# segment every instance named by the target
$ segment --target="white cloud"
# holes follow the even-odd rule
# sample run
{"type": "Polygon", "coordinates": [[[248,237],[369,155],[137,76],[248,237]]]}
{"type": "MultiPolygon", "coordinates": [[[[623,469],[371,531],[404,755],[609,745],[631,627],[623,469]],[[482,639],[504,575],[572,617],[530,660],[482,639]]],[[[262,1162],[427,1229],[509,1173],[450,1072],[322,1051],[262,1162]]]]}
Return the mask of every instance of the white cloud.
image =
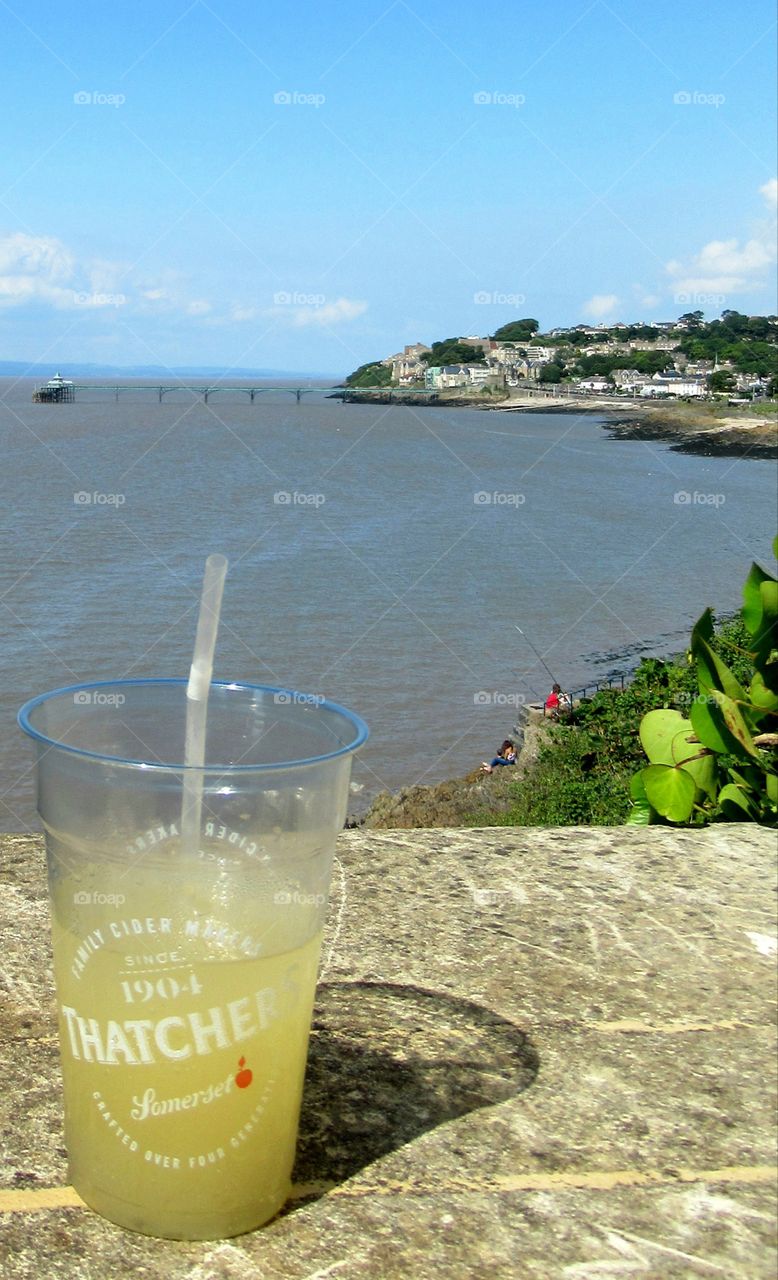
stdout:
{"type": "Polygon", "coordinates": [[[260,311],[256,307],[235,305],[232,309],[229,319],[234,322],[239,323],[250,321],[256,318],[260,315],[260,311]]]}
{"type": "Polygon", "coordinates": [[[328,327],[357,318],[367,310],[368,304],[364,302],[345,298],[339,298],[330,303],[290,308],[290,316],[295,327],[306,327],[315,326],[328,327]]]}
{"type": "Polygon", "coordinates": [[[35,237],[20,233],[14,233],[0,239],[0,272],[28,276],[39,276],[43,279],[52,282],[68,281],[73,275],[74,263],[73,257],[62,242],[54,237],[35,237]]]}
{"type": "Polygon", "coordinates": [[[204,298],[190,298],[184,278],[167,269],[156,279],[133,278],[126,264],[99,258],[79,262],[73,252],[58,238],[51,236],[32,236],[22,232],[13,232],[0,237],[0,306],[11,307],[40,306],[63,310],[78,310],[83,313],[100,311],[109,312],[119,306],[138,313],[163,310],[194,318],[207,315],[211,310],[211,303],[204,298]]]}
{"type": "Polygon", "coordinates": [[[115,293],[123,289],[127,272],[127,264],[104,259],[93,259],[88,265],[87,269],[91,290],[98,294],[115,293]]]}
{"type": "Polygon", "coordinates": [[[40,300],[59,309],[75,305],[74,288],[63,287],[74,277],[74,258],[63,243],[54,237],[36,237],[17,232],[0,238],[0,304],[14,306],[40,300]]]}
{"type": "MultiPolygon", "coordinates": [[[[728,294],[754,290],[765,286],[768,270],[776,261],[776,226],[774,217],[758,225],[750,239],[743,242],[737,237],[710,241],[690,260],[673,260],[666,264],[666,272],[671,277],[675,294],[728,294]]],[[[775,207],[778,196],[778,180],[772,179],[758,189],[768,207],[775,207]]]]}
{"type": "Polygon", "coordinates": [[[603,321],[612,315],[619,303],[619,297],[614,294],[596,294],[583,304],[581,310],[586,317],[594,321],[603,321]]]}
{"type": "Polygon", "coordinates": [[[770,208],[774,209],[778,207],[778,178],[772,178],[759,189],[761,194],[770,208]]]}

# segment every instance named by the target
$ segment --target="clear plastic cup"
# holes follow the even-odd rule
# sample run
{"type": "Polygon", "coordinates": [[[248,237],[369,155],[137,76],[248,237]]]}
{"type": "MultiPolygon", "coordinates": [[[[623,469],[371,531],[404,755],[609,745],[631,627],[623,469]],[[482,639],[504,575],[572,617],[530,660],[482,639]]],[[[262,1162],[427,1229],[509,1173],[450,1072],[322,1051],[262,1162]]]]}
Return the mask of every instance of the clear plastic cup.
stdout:
{"type": "Polygon", "coordinates": [[[214,1239],[246,1232],[273,1217],[288,1197],[323,924],[336,837],[345,819],[353,754],[367,739],[366,725],[352,713],[323,699],[276,688],[216,682],[210,688],[200,841],[194,857],[181,852],[180,828],[186,712],[186,680],[144,680],[88,684],[47,693],[24,704],[18,722],[37,744],[38,808],[45,827],[64,1085],[66,1138],[72,1184],[90,1206],[121,1226],[172,1239],[214,1239]]]}

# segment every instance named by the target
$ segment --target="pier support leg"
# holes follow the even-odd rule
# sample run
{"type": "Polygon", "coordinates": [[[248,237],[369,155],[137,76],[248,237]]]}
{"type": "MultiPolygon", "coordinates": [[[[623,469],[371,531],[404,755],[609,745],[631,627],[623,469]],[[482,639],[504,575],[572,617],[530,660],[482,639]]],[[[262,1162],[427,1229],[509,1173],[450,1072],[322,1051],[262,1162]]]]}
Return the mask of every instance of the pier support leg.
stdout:
{"type": "Polygon", "coordinates": [[[161,405],[162,402],[163,396],[163,390],[160,386],[160,388],[158,388],[158,401],[161,405]]]}
{"type": "Polygon", "coordinates": [[[301,401],[301,391],[298,387],[298,389],[296,389],[296,399],[299,404],[301,401]]]}

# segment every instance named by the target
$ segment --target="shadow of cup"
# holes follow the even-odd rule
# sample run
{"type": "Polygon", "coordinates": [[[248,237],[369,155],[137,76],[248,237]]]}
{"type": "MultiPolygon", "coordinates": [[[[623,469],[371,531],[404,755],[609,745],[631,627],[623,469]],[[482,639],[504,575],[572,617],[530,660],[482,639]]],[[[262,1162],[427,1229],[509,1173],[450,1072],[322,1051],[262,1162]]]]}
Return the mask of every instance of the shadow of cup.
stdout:
{"type": "Polygon", "coordinates": [[[538,1056],[529,1038],[514,1024],[485,1007],[440,992],[387,983],[360,982],[323,984],[319,989],[314,1014],[293,1182],[298,1189],[297,1201],[314,1199],[367,1165],[447,1121],[513,1097],[531,1085],[538,1071],[538,1056]]]}

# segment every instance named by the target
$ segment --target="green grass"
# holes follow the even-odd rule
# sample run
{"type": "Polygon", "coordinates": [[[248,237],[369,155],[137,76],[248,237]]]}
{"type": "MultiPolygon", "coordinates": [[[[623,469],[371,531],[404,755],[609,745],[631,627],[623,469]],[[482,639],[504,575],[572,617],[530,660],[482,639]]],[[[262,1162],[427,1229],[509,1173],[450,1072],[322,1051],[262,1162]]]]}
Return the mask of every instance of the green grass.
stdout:
{"type": "MultiPolygon", "coordinates": [[[[532,769],[512,787],[512,805],[505,814],[475,813],[466,822],[471,826],[525,826],[622,825],[630,811],[629,783],[633,775],[647,763],[638,735],[642,716],[652,709],[672,707],[686,714],[698,690],[696,673],[684,656],[674,660],[644,659],[625,690],[603,690],[575,708],[575,724],[554,726],[532,769]]],[[[749,657],[743,654],[748,638],[739,615],[719,624],[715,646],[741,683],[748,684],[754,671],[749,657]]]]}

